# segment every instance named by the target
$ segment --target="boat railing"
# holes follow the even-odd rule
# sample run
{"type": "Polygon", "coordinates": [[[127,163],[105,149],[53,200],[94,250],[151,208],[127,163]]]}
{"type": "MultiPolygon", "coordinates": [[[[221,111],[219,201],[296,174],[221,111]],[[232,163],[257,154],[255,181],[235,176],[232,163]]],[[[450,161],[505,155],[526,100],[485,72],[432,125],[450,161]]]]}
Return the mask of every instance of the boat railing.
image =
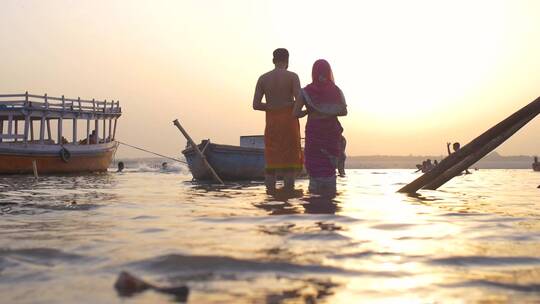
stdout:
{"type": "Polygon", "coordinates": [[[99,115],[121,115],[121,110],[119,101],[110,100],[110,101],[87,100],[79,98],[75,99],[62,97],[55,97],[44,95],[37,95],[25,93],[23,94],[0,94],[0,111],[14,109],[39,110],[44,110],[58,112],[70,112],[99,115]]]}
{"type": "Polygon", "coordinates": [[[113,141],[115,137],[117,125],[117,119],[121,116],[122,112],[119,101],[95,100],[76,98],[57,97],[25,93],[23,94],[0,94],[0,142],[16,142],[33,143],[36,136],[41,144],[45,144],[52,141],[51,121],[55,121],[57,125],[56,135],[58,144],[64,144],[70,142],[77,144],[94,144],[113,141]],[[72,135],[71,142],[64,138],[63,127],[65,120],[72,120],[72,135]],[[83,140],[77,141],[78,133],[77,125],[79,120],[86,120],[86,133],[83,140]],[[34,134],[34,121],[40,122],[38,136],[34,134]],[[95,122],[92,129],[91,121],[95,122]]]}

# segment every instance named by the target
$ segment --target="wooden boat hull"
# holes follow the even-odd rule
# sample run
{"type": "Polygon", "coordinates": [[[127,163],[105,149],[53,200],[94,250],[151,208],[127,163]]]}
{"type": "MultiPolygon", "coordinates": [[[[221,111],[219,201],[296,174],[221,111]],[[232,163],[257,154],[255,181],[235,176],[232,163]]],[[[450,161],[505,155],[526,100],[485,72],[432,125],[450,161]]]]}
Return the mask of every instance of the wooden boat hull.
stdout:
{"type": "MultiPolygon", "coordinates": [[[[204,154],[207,160],[214,169],[221,179],[230,181],[249,180],[257,180],[264,179],[265,166],[264,149],[248,147],[244,147],[228,145],[222,145],[210,143],[205,147],[207,141],[203,141],[199,146],[198,144],[199,149],[204,150],[204,154]]],[[[189,148],[181,152],[185,157],[192,175],[194,179],[204,181],[213,179],[211,174],[193,148],[189,148]]]]}
{"type": "Polygon", "coordinates": [[[118,145],[117,141],[107,143],[90,145],[78,145],[68,144],[63,146],[71,155],[67,161],[63,160],[60,154],[62,146],[58,145],[31,144],[15,143],[4,143],[0,144],[0,174],[26,174],[34,172],[32,162],[36,160],[38,174],[74,173],[85,172],[106,172],[111,162],[118,145]]]}

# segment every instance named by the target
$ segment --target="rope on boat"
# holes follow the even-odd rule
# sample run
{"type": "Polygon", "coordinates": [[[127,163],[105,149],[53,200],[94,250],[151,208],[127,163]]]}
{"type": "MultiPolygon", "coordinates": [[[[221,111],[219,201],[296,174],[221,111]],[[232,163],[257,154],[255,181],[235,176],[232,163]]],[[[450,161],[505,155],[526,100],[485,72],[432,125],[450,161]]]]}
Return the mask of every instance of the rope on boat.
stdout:
{"type": "Polygon", "coordinates": [[[187,164],[187,162],[179,159],[167,156],[154,152],[138,147],[122,142],[117,140],[117,142],[121,144],[138,150],[159,156],[163,158],[169,159],[172,160],[185,164],[187,164]]]}

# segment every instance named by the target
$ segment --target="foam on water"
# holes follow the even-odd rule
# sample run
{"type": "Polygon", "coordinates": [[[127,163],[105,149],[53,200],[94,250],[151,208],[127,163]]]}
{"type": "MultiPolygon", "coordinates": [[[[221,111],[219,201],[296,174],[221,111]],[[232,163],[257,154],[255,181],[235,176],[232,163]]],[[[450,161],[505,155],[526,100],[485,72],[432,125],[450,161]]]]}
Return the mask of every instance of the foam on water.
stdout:
{"type": "MultiPolygon", "coordinates": [[[[308,196],[306,179],[298,181],[299,192],[293,197],[267,195],[261,182],[233,183],[218,187],[193,183],[185,166],[173,167],[165,171],[151,164],[129,165],[124,172],[91,175],[42,177],[37,181],[28,176],[0,177],[0,293],[5,303],[107,303],[123,301],[112,286],[119,271],[127,270],[156,284],[172,285],[185,284],[190,288],[189,303],[257,303],[302,302],[343,303],[366,302],[378,303],[475,302],[540,302],[540,205],[537,186],[540,174],[527,170],[481,170],[455,179],[438,191],[423,191],[418,195],[396,194],[396,190],[416,177],[412,170],[350,170],[347,177],[338,179],[339,195],[333,199],[308,196]]],[[[178,300],[169,296],[149,291],[129,298],[130,302],[151,303],[178,300]]]]}

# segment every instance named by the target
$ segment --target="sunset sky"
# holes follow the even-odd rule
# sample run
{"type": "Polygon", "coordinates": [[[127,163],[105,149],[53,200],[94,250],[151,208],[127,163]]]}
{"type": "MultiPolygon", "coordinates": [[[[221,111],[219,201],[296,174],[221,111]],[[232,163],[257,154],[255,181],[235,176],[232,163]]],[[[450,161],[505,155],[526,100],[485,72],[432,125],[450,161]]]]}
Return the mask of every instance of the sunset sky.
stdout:
{"type": "MultiPolygon", "coordinates": [[[[120,100],[124,112],[118,131],[118,139],[162,153],[178,156],[186,141],[170,122],[177,117],[196,141],[206,138],[219,143],[238,144],[240,135],[263,134],[265,114],[251,110],[254,85],[259,75],[273,68],[272,51],[279,47],[288,48],[291,54],[289,69],[299,74],[303,86],[310,82],[311,65],[316,59],[325,58],[331,63],[336,81],[345,94],[349,107],[349,115],[341,120],[348,140],[348,155],[389,154],[393,155],[444,154],[446,141],[459,141],[464,144],[540,95],[540,1],[454,1],[196,1],[20,1],[2,0],[0,12],[0,93],[17,93],[27,91],[35,94],[64,95],[73,97],[120,100]]],[[[540,154],[540,118],[536,119],[497,150],[502,154],[540,154]]],[[[146,156],[127,148],[120,148],[121,157],[146,156]]]]}

